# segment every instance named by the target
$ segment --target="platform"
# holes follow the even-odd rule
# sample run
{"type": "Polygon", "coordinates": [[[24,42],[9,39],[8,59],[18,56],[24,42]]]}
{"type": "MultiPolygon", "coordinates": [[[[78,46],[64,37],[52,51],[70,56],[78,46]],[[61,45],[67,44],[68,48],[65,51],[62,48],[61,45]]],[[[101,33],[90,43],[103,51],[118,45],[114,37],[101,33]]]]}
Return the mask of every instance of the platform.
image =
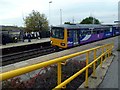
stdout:
{"type": "Polygon", "coordinates": [[[120,61],[119,54],[120,56],[120,52],[116,51],[117,52],[113,52],[114,56],[113,62],[111,64],[107,72],[105,77],[104,78],[102,82],[102,83],[97,87],[101,89],[104,88],[111,88],[111,90],[113,89],[113,90],[117,89],[115,90],[118,90],[119,87],[119,90],[120,90],[119,77],[119,72],[118,74],[119,70],[118,72],[119,68],[118,69],[119,65],[118,67],[120,61]]]}
{"type": "MultiPolygon", "coordinates": [[[[103,61],[102,69],[99,65],[96,70],[96,74],[97,78],[95,79],[96,78],[92,78],[92,74],[89,78],[88,81],[89,88],[84,89],[86,90],[89,90],[91,88],[98,88],[98,90],[101,89],[99,90],[103,89],[118,90],[120,89],[120,86],[118,82],[118,62],[119,60],[118,55],[120,52],[115,51],[114,53],[113,51],[113,57],[112,55],[109,59],[108,57],[107,59],[104,63],[103,61]]],[[[85,82],[81,85],[80,86],[77,90],[80,90],[80,88],[84,88],[85,82]]]]}
{"type": "MultiPolygon", "coordinates": [[[[38,63],[45,61],[46,61],[57,58],[63,56],[68,55],[73,53],[82,51],[88,49],[92,48],[97,46],[106,44],[106,42],[112,42],[110,41],[116,42],[118,38],[119,37],[114,37],[109,39],[108,39],[96,42],[88,44],[82,46],[69,49],[63,51],[50,54],[38,57],[26,60],[27,61],[23,61],[12,64],[6,66],[0,67],[0,69],[2,69],[1,73],[2,72],[4,72],[16,69],[22,67],[27,66],[38,63]]],[[[82,58],[84,61],[85,56],[83,56],[82,58]]],[[[117,44],[114,45],[117,46],[117,44]]],[[[116,48],[115,46],[114,49],[116,48]]]]}
{"type": "Polygon", "coordinates": [[[24,42],[12,43],[7,44],[5,45],[1,45],[0,48],[1,49],[13,47],[21,46],[33,44],[41,43],[45,42],[49,42],[50,40],[50,38],[44,38],[40,39],[31,39],[31,43],[30,41],[29,43],[27,39],[24,40],[24,42]]]}

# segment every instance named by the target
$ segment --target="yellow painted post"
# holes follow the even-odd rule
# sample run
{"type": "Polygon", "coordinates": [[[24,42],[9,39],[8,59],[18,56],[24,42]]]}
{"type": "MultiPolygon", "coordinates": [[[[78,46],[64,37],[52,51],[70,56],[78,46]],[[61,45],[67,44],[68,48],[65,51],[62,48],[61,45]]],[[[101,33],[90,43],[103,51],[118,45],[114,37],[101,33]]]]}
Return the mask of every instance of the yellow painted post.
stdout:
{"type": "Polygon", "coordinates": [[[104,53],[104,47],[102,47],[102,53],[104,53]]]}
{"type": "Polygon", "coordinates": [[[111,57],[113,46],[114,48],[114,44],[112,45],[111,45],[110,49],[111,47],[110,54],[111,57]]]}
{"type": "Polygon", "coordinates": [[[111,57],[112,47],[114,45],[110,45],[109,57],[110,55],[111,57]]]}
{"type": "MultiPolygon", "coordinates": [[[[106,57],[105,53],[104,55],[104,57],[103,61],[105,61],[106,57]]],[[[106,48],[104,46],[104,51],[106,51],[106,48]]]]}
{"type": "Polygon", "coordinates": [[[112,48],[111,46],[110,55],[112,55],[112,48]]]}
{"type": "Polygon", "coordinates": [[[114,43],[112,43],[111,48],[111,56],[112,54],[112,50],[114,47],[114,43]]]}
{"type": "MultiPolygon", "coordinates": [[[[108,51],[108,59],[110,56],[110,51],[108,51]]],[[[107,48],[110,49],[110,47],[107,48]]]]}
{"type": "Polygon", "coordinates": [[[101,58],[100,66],[102,69],[102,67],[103,55],[101,58]]]}
{"type": "MultiPolygon", "coordinates": [[[[101,60],[100,65],[102,69],[103,56],[102,55],[101,60]]],[[[102,54],[104,53],[104,47],[102,47],[102,54]]]]}
{"type": "MultiPolygon", "coordinates": [[[[96,78],[96,69],[95,71],[96,67],[96,61],[93,65],[93,72],[92,77],[95,78],[96,78]]],[[[94,61],[96,58],[96,48],[94,51],[94,61]]]]}
{"type": "Polygon", "coordinates": [[[57,84],[59,85],[61,82],[61,62],[58,62],[58,79],[57,77],[58,81],[57,84]]]}
{"type": "MultiPolygon", "coordinates": [[[[109,51],[108,51],[107,56],[109,59],[109,51]]],[[[107,49],[107,50],[109,50],[109,45],[107,49]]]]}
{"type": "MultiPolygon", "coordinates": [[[[84,87],[87,88],[88,88],[88,67],[86,70],[85,80],[85,84],[84,87]]],[[[88,65],[89,61],[89,52],[90,51],[86,52],[86,67],[88,65]]]]}
{"type": "MultiPolygon", "coordinates": [[[[105,55],[105,60],[103,61],[106,61],[107,55],[107,53],[105,55]]],[[[107,51],[107,47],[106,50],[107,51]]]]}

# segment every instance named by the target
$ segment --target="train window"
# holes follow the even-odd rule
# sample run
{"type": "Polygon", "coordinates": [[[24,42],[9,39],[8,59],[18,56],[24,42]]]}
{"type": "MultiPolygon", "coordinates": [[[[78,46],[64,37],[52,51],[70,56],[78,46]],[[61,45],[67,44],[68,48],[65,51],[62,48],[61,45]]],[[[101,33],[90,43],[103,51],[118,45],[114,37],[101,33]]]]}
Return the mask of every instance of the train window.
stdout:
{"type": "Polygon", "coordinates": [[[51,33],[51,37],[55,38],[64,39],[64,29],[60,28],[52,28],[51,33]]]}
{"type": "Polygon", "coordinates": [[[106,31],[107,32],[108,32],[107,28],[106,31]]]}
{"type": "Polygon", "coordinates": [[[59,29],[56,29],[55,33],[55,37],[58,38],[59,38],[59,29]]]}
{"type": "Polygon", "coordinates": [[[112,32],[112,28],[110,28],[110,32],[112,32]]]}
{"type": "Polygon", "coordinates": [[[56,30],[52,29],[51,34],[52,37],[55,37],[55,31],[56,30]]]}
{"type": "Polygon", "coordinates": [[[93,30],[93,34],[96,34],[96,30],[93,30]]]}
{"type": "Polygon", "coordinates": [[[64,31],[63,30],[59,30],[59,37],[60,39],[64,39],[64,31]]]}
{"type": "Polygon", "coordinates": [[[72,37],[72,31],[70,30],[69,29],[67,33],[68,37],[72,37]]]}
{"type": "Polygon", "coordinates": [[[82,30],[81,33],[82,36],[85,36],[86,35],[86,31],[84,30],[82,30]]]}
{"type": "Polygon", "coordinates": [[[106,29],[105,32],[110,32],[110,29],[106,29]]]}
{"type": "Polygon", "coordinates": [[[107,28],[105,31],[106,32],[108,32],[107,28]]]}
{"type": "Polygon", "coordinates": [[[68,29],[67,33],[67,37],[69,37],[70,36],[69,31],[68,29]]]}
{"type": "Polygon", "coordinates": [[[105,31],[101,29],[100,32],[101,33],[103,33],[105,31]]]}
{"type": "Polygon", "coordinates": [[[91,31],[87,31],[87,34],[90,35],[91,33],[91,31]]]}
{"type": "Polygon", "coordinates": [[[101,33],[99,32],[101,31],[97,30],[97,34],[101,33]]]}
{"type": "Polygon", "coordinates": [[[102,27],[99,32],[102,33],[104,32],[104,29],[102,27]]]}

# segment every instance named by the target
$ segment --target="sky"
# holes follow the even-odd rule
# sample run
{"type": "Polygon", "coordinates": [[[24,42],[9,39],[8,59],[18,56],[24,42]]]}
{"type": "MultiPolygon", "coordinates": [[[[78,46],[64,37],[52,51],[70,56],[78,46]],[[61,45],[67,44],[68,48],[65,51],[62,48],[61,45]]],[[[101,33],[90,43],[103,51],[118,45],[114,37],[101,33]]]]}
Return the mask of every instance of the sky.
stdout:
{"type": "Polygon", "coordinates": [[[9,25],[25,26],[24,23],[23,18],[24,18],[29,15],[32,11],[33,10],[40,12],[41,14],[45,14],[45,15],[48,20],[51,26],[52,25],[59,25],[60,23],[60,18],[61,18],[60,14],[60,10],[61,8],[62,22],[62,23],[67,22],[72,22],[77,23],[81,22],[84,18],[91,16],[92,16],[100,20],[100,22],[104,23],[105,24],[110,24],[114,23],[114,21],[118,20],[118,1],[120,1],[120,0],[0,0],[0,25],[9,25]],[[48,3],[51,1],[52,1],[52,3],[48,3]]]}

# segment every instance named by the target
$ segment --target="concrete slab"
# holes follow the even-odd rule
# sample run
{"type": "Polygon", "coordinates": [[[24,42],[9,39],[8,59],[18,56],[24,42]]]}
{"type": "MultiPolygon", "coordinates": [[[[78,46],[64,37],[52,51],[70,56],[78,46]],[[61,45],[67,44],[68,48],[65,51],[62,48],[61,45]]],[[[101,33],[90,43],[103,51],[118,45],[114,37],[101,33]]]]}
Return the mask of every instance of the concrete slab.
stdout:
{"type": "MultiPolygon", "coordinates": [[[[116,51],[115,53],[114,51],[115,57],[109,68],[107,73],[104,79],[101,84],[100,84],[98,88],[101,88],[99,89],[104,88],[118,88],[118,80],[119,82],[118,77],[119,77],[118,70],[118,64],[119,66],[118,62],[119,58],[118,60],[118,52],[116,51]]],[[[119,88],[120,90],[120,87],[119,88]]]]}
{"type": "Polygon", "coordinates": [[[2,71],[0,73],[5,72],[12,70],[14,70],[15,69],[14,64],[12,64],[2,67],[0,67],[1,70],[2,68],[2,71]]]}
{"type": "Polygon", "coordinates": [[[15,64],[14,65],[14,66],[16,69],[22,67],[24,67],[29,64],[25,61],[21,62],[19,62],[15,64]]]}

